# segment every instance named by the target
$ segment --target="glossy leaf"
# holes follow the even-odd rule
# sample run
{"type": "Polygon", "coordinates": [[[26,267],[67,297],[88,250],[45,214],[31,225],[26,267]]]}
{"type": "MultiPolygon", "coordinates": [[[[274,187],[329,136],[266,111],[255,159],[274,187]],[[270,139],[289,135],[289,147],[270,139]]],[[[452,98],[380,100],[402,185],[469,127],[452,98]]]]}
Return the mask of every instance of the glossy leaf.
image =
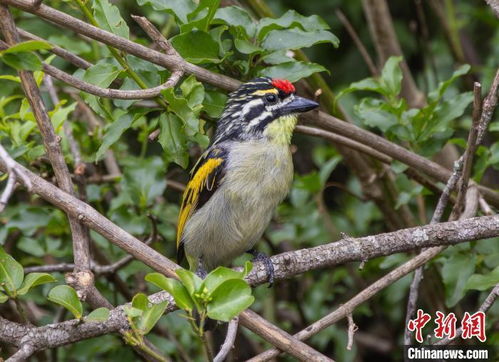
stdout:
{"type": "Polygon", "coordinates": [[[148,297],[143,293],[138,293],[133,297],[132,302],[132,307],[140,310],[144,311],[148,308],[149,302],[148,297]]]}
{"type": "Polygon", "coordinates": [[[119,11],[118,7],[112,4],[107,0],[93,0],[92,5],[94,12],[94,16],[97,21],[102,29],[106,30],[119,36],[128,39],[129,37],[129,30],[128,26],[122,17],[119,11]]]}
{"type": "Polygon", "coordinates": [[[400,67],[400,62],[404,59],[400,56],[391,56],[386,62],[382,70],[381,77],[382,83],[387,90],[387,93],[393,96],[395,96],[400,93],[402,77],[402,71],[400,67]]]}
{"type": "Polygon", "coordinates": [[[30,40],[21,42],[8,48],[7,50],[0,51],[0,55],[6,54],[10,54],[22,52],[27,52],[39,50],[47,50],[52,49],[52,45],[45,41],[37,40],[30,40]]]}
{"type": "Polygon", "coordinates": [[[331,32],[322,30],[310,32],[301,30],[294,28],[295,29],[279,30],[274,30],[269,32],[263,40],[262,45],[265,49],[271,50],[290,49],[296,49],[305,48],[320,43],[330,43],[337,47],[339,43],[338,38],[333,34],[331,32]]]}
{"type": "Polygon", "coordinates": [[[102,307],[94,310],[85,317],[85,321],[88,322],[103,322],[107,320],[108,320],[110,313],[109,309],[104,307],[102,307]]]}
{"type": "Polygon", "coordinates": [[[231,279],[233,280],[228,280],[219,285],[211,294],[212,300],[208,305],[207,312],[208,317],[210,318],[227,322],[250,306],[254,302],[254,298],[251,294],[251,289],[247,283],[240,279],[231,279]]]}
{"type": "Polygon", "coordinates": [[[8,293],[15,293],[16,290],[20,288],[24,278],[24,270],[20,263],[19,263],[11,256],[5,252],[3,248],[0,247],[0,284],[4,284],[7,289],[8,293]]]}
{"type": "Polygon", "coordinates": [[[168,304],[168,300],[157,304],[154,304],[146,309],[142,315],[137,325],[143,335],[145,335],[150,332],[150,331],[156,324],[163,314],[168,304]]]}
{"type": "Polygon", "coordinates": [[[187,23],[188,21],[187,16],[194,11],[196,7],[195,3],[191,0],[137,0],[138,5],[150,4],[155,10],[162,11],[166,11],[176,16],[178,20],[182,23],[187,23]]]}
{"type": "Polygon", "coordinates": [[[183,269],[179,269],[175,271],[177,272],[176,273],[179,277],[182,283],[185,287],[189,294],[192,295],[197,291],[198,291],[202,283],[202,279],[200,278],[194,273],[188,270],[183,269]]]}
{"type": "Polygon", "coordinates": [[[49,275],[51,274],[34,272],[35,273],[30,273],[26,275],[22,284],[20,288],[17,292],[19,295],[23,295],[27,293],[31,289],[36,286],[48,283],[56,282],[56,280],[53,276],[49,275]]]}
{"type": "Polygon", "coordinates": [[[194,303],[187,290],[180,282],[174,279],[165,277],[165,276],[159,273],[150,273],[146,275],[145,280],[157,286],[157,287],[166,291],[173,296],[178,307],[182,309],[191,312],[194,308],[194,303]]]}
{"type": "Polygon", "coordinates": [[[327,30],[329,27],[325,21],[317,15],[307,16],[302,15],[293,10],[288,10],[285,14],[278,18],[265,18],[261,19],[258,25],[258,38],[262,39],[270,30],[294,27],[299,27],[307,31],[327,30]]]}
{"type": "Polygon", "coordinates": [[[263,68],[259,73],[264,76],[275,78],[283,78],[288,80],[294,82],[318,72],[327,71],[324,67],[318,64],[313,63],[309,63],[297,61],[291,61],[289,62],[283,63],[276,65],[263,68]]]}
{"type": "Polygon", "coordinates": [[[193,30],[186,33],[177,35],[171,38],[170,41],[173,46],[185,60],[194,64],[205,63],[216,63],[220,62],[218,57],[219,51],[219,45],[208,33],[198,30],[193,30]]]}
{"type": "Polygon", "coordinates": [[[78,298],[76,291],[71,287],[67,285],[60,285],[53,288],[49,293],[47,298],[51,301],[62,306],[72,313],[77,319],[81,319],[83,311],[82,303],[78,298]]]}
{"type": "Polygon", "coordinates": [[[214,23],[221,23],[226,24],[232,27],[238,27],[243,30],[248,37],[253,37],[255,33],[255,24],[246,10],[240,7],[236,6],[228,6],[226,7],[219,8],[216,12],[214,19],[214,23]]]}
{"type": "Polygon", "coordinates": [[[34,71],[42,69],[42,63],[40,59],[34,53],[28,52],[17,52],[15,53],[9,53],[0,55],[0,60],[6,64],[17,70],[25,70],[34,71]]]}

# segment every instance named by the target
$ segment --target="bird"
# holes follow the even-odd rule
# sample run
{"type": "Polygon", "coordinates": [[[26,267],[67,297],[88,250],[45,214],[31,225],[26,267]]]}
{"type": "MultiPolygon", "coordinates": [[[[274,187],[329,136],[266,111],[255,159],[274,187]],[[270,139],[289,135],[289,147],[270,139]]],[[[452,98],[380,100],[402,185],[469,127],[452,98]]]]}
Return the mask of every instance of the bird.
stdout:
{"type": "Polygon", "coordinates": [[[183,194],[177,227],[177,263],[186,258],[191,269],[203,279],[215,267],[229,265],[232,260],[246,252],[253,255],[253,261],[263,261],[270,287],[274,282],[274,269],[270,258],[253,247],[262,236],[269,223],[276,208],[287,196],[293,180],[293,167],[290,145],[298,114],[312,110],[319,106],[317,102],[298,96],[292,83],[288,80],[259,77],[242,84],[239,88],[230,94],[216,128],[213,140],[191,170],[189,181],[183,194]]]}

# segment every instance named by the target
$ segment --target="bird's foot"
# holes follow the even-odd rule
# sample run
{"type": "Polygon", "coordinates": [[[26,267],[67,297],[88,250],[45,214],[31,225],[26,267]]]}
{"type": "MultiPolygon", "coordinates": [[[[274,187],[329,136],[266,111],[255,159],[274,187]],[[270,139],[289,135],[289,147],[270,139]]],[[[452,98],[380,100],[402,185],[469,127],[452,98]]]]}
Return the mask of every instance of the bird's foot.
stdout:
{"type": "Polygon", "coordinates": [[[274,267],[272,262],[269,256],[268,256],[264,253],[260,252],[255,249],[252,249],[246,252],[250,253],[254,257],[252,262],[261,262],[264,264],[267,274],[268,278],[269,288],[273,286],[275,273],[274,272],[274,267]]]}
{"type": "Polygon", "coordinates": [[[198,258],[198,263],[197,267],[196,272],[195,274],[202,279],[205,279],[207,275],[208,274],[206,269],[205,268],[201,257],[198,258]]]}

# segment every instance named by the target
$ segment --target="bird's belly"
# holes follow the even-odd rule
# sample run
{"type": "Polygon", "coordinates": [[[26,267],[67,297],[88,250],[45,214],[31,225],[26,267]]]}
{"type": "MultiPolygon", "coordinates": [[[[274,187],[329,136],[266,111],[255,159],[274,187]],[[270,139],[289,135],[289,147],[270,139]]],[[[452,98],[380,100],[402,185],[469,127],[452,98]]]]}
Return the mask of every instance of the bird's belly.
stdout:
{"type": "Polygon", "coordinates": [[[228,264],[237,256],[252,248],[262,235],[269,223],[276,207],[287,195],[292,179],[293,170],[291,158],[288,148],[280,146],[274,146],[261,149],[240,149],[236,148],[232,150],[223,182],[209,201],[189,219],[186,225],[184,234],[185,248],[187,254],[195,258],[202,257],[206,269],[211,269],[219,265],[228,264]]]}

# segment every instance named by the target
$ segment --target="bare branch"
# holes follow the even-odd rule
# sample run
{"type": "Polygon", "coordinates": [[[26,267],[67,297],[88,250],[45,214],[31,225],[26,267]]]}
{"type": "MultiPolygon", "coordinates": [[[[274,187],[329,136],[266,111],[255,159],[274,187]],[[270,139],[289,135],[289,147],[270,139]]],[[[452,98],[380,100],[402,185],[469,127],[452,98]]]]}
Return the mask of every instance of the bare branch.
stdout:
{"type": "Polygon", "coordinates": [[[348,337],[347,350],[351,350],[353,345],[354,335],[355,333],[358,329],[358,327],[354,322],[352,314],[348,314],[347,318],[348,322],[348,337]]]}
{"type": "Polygon", "coordinates": [[[331,362],[333,360],[316,351],[307,345],[285,332],[281,331],[275,326],[264,319],[257,314],[250,310],[247,310],[240,314],[240,319],[246,327],[259,335],[267,341],[273,344],[282,350],[297,358],[304,361],[331,362]]]}
{"type": "Polygon", "coordinates": [[[350,22],[341,10],[339,8],[334,12],[347,31],[355,44],[368,68],[372,76],[376,76],[380,74],[377,68],[367,50],[358,36],[357,33],[350,22]]]}
{"type": "Polygon", "coordinates": [[[499,92],[499,67],[496,72],[495,76],[488,94],[485,98],[483,104],[482,108],[482,112],[480,122],[480,126],[476,143],[481,144],[486,131],[491,120],[493,114],[498,102],[499,92]]]}
{"type": "Polygon", "coordinates": [[[79,68],[86,69],[92,66],[93,64],[78,56],[50,42],[31,33],[20,28],[17,29],[21,37],[33,40],[43,41],[49,43],[51,46],[50,52],[57,55],[71,63],[79,68]]]}
{"type": "Polygon", "coordinates": [[[458,195],[450,216],[450,220],[457,220],[464,206],[464,203],[471,173],[474,155],[478,146],[477,139],[481,121],[481,87],[480,83],[476,82],[474,84],[474,96],[473,107],[472,124],[469,132],[467,146],[461,160],[463,167],[458,187],[458,195]]]}
{"type": "Polygon", "coordinates": [[[223,362],[226,358],[230,351],[233,347],[234,343],[237,333],[239,318],[235,317],[229,322],[227,330],[227,334],[224,342],[218,354],[214,357],[214,362],[223,362]]]}
{"type": "MultiPolygon", "coordinates": [[[[43,71],[47,74],[80,90],[99,97],[118,99],[142,99],[155,98],[164,90],[173,87],[179,80],[183,74],[182,70],[175,70],[167,81],[160,85],[152,88],[137,90],[122,90],[103,88],[81,80],[64,72],[53,66],[43,63],[42,66],[43,71]]],[[[0,40],[0,49],[4,50],[8,48],[7,44],[0,40]]]]}
{"type": "Polygon", "coordinates": [[[297,125],[295,129],[297,132],[309,135],[320,137],[328,140],[332,142],[341,144],[361,152],[368,155],[372,156],[384,163],[389,164],[392,162],[392,158],[370,147],[340,135],[317,128],[300,125],[297,125]]]}
{"type": "MultiPolygon", "coordinates": [[[[388,5],[386,0],[363,0],[362,3],[364,11],[370,31],[378,56],[379,64],[384,64],[390,56],[396,56],[403,55],[401,48],[396,35],[388,5]]],[[[414,80],[405,59],[400,64],[403,73],[402,88],[401,93],[403,96],[412,107],[421,107],[425,102],[425,97],[423,93],[419,91],[414,80]]]]}

